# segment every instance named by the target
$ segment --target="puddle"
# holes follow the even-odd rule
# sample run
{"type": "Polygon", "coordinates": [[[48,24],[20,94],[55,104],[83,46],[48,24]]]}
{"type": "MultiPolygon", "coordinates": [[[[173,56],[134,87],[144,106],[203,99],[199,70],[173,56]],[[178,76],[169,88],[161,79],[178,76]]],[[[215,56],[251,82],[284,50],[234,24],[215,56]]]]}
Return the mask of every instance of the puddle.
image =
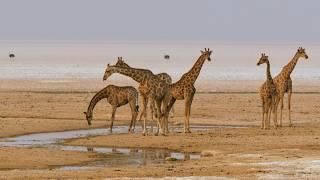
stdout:
{"type": "MultiPolygon", "coordinates": [[[[76,138],[86,137],[100,135],[105,135],[110,134],[109,130],[105,128],[104,128],[99,129],[77,130],[60,132],[42,133],[37,133],[28,135],[24,135],[10,138],[1,139],[0,146],[10,146],[19,147],[28,146],[47,145],[57,143],[57,142],[69,139],[76,138]]],[[[123,126],[119,126],[119,127],[113,129],[114,134],[115,133],[127,133],[127,127],[123,126]]]]}
{"type": "Polygon", "coordinates": [[[87,148],[79,146],[73,147],[75,146],[65,146],[61,148],[64,150],[68,150],[87,151],[92,152],[103,153],[105,157],[101,159],[101,160],[89,163],[82,166],[65,166],[58,169],[63,170],[77,170],[97,168],[106,167],[116,167],[129,165],[138,166],[144,166],[150,164],[154,164],[165,163],[167,157],[171,157],[180,160],[184,160],[199,159],[201,154],[193,153],[187,153],[175,152],[170,150],[164,149],[146,149],[124,148],[100,148],[102,147],[94,148],[87,148]]]}
{"type": "MultiPolygon", "coordinates": [[[[152,164],[164,163],[166,162],[165,158],[171,157],[177,160],[185,160],[200,159],[200,153],[186,153],[178,152],[166,149],[148,149],[126,148],[91,147],[77,146],[66,146],[58,144],[57,143],[68,139],[110,134],[110,129],[102,128],[100,129],[77,130],[60,132],[42,133],[38,133],[27,135],[25,135],[9,138],[0,139],[0,146],[19,147],[43,147],[71,151],[94,152],[103,154],[103,158],[87,164],[79,166],[64,166],[57,168],[63,170],[84,170],[103,167],[115,167],[127,165],[136,165],[136,166],[152,164]]],[[[214,128],[235,128],[235,126],[218,126],[199,125],[195,126],[191,126],[192,130],[208,130],[214,128]]],[[[113,128],[113,134],[127,133],[127,126],[117,126],[113,128]]],[[[182,131],[182,127],[174,126],[169,129],[172,131],[182,131]]],[[[141,133],[141,127],[136,127],[136,132],[141,133]]]]}
{"type": "MultiPolygon", "coordinates": [[[[101,128],[99,129],[77,130],[59,132],[41,133],[37,133],[28,135],[24,135],[10,138],[6,138],[0,139],[0,146],[12,146],[17,147],[26,146],[47,145],[57,143],[57,142],[69,139],[76,138],[86,137],[100,135],[106,135],[110,134],[110,130],[105,128],[101,128]]],[[[204,130],[208,130],[216,128],[241,128],[241,126],[223,126],[203,125],[195,125],[190,127],[194,131],[204,130]]],[[[128,127],[126,126],[117,126],[113,128],[113,134],[128,133],[128,127]]],[[[182,126],[174,126],[169,129],[172,131],[182,131],[182,126]]],[[[136,127],[135,132],[140,134],[141,130],[141,125],[140,127],[136,127]]],[[[154,128],[154,132],[155,130],[157,128],[154,128]]],[[[148,129],[150,129],[149,126],[148,129]]]]}

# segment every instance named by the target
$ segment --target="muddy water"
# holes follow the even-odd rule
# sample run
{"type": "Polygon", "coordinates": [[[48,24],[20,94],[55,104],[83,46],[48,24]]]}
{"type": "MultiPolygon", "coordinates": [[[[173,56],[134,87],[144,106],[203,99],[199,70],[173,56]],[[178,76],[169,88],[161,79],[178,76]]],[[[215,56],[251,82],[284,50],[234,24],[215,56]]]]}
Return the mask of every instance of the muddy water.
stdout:
{"type": "MultiPolygon", "coordinates": [[[[100,160],[79,166],[67,166],[59,167],[59,169],[66,170],[77,170],[104,167],[116,167],[126,165],[145,165],[153,163],[164,163],[169,156],[173,160],[187,160],[200,158],[200,153],[188,153],[178,152],[166,149],[148,149],[126,148],[97,147],[73,146],[65,146],[57,143],[68,139],[110,134],[110,130],[103,128],[105,129],[96,129],[80,130],[46,133],[37,133],[33,134],[1,139],[0,146],[21,147],[34,147],[34,146],[74,151],[91,152],[96,152],[104,155],[100,160]]],[[[196,126],[191,126],[192,130],[207,130],[213,128],[228,128],[228,126],[203,126],[200,125],[196,126]]],[[[113,133],[116,134],[127,133],[127,126],[118,126],[113,128],[113,133]]],[[[179,127],[173,127],[172,131],[178,131],[182,129],[179,127]]],[[[136,128],[136,132],[141,132],[140,127],[136,128]]]]}

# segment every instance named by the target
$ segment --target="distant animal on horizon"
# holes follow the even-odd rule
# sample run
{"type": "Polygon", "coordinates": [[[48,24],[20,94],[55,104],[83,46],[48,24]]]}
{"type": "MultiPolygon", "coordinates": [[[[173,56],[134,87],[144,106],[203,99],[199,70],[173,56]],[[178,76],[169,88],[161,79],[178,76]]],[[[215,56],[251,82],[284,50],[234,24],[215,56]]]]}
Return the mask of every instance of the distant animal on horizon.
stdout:
{"type": "Polygon", "coordinates": [[[9,53],[9,58],[15,58],[15,54],[11,53],[9,53]]]}
{"type": "Polygon", "coordinates": [[[168,131],[168,119],[169,113],[176,100],[184,100],[185,102],[185,112],[184,129],[184,133],[191,133],[190,128],[190,123],[189,123],[191,108],[192,103],[196,89],[194,85],[199,75],[204,63],[206,60],[211,61],[211,57],[212,51],[208,49],[205,48],[203,52],[201,49],[201,54],[193,66],[187,73],[183,74],[181,78],[176,82],[172,84],[169,86],[170,94],[170,98],[168,106],[165,108],[163,120],[165,125],[166,131],[168,131]]]}
{"type": "Polygon", "coordinates": [[[106,98],[108,102],[112,107],[111,123],[110,128],[110,132],[112,132],[113,124],[115,118],[115,114],[118,107],[120,107],[129,103],[129,104],[131,111],[132,116],[130,125],[128,131],[129,132],[133,132],[135,128],[135,124],[138,113],[139,106],[138,105],[138,96],[139,96],[138,92],[134,87],[130,86],[122,86],[108,85],[108,86],[104,88],[97,93],[95,95],[90,102],[89,106],[88,107],[87,112],[84,112],[85,115],[89,126],[90,124],[91,126],[91,121],[93,117],[93,111],[96,104],[101,100],[105,98],[106,98]]]}
{"type": "Polygon", "coordinates": [[[262,120],[261,129],[269,129],[270,125],[271,111],[273,112],[274,128],[277,128],[276,106],[277,94],[276,87],[271,75],[270,70],[270,63],[268,57],[263,52],[257,64],[258,67],[262,64],[267,64],[266,71],[266,76],[267,80],[263,83],[260,89],[260,95],[262,103],[262,120]]]}
{"type": "Polygon", "coordinates": [[[291,119],[291,105],[292,85],[292,80],[290,76],[300,58],[308,59],[309,58],[305,51],[305,49],[301,47],[299,47],[291,61],[285,66],[283,67],[281,71],[273,80],[276,86],[278,97],[278,98],[276,106],[277,108],[280,102],[281,107],[280,108],[280,128],[282,125],[282,118],[283,104],[284,94],[288,92],[288,109],[289,127],[293,126],[291,119]]]}
{"type": "MultiPolygon", "coordinates": [[[[160,73],[155,75],[160,78],[160,79],[165,81],[169,84],[173,83],[172,82],[172,78],[166,73],[160,73]]],[[[158,112],[154,109],[156,108],[155,103],[155,101],[150,101],[151,118],[153,122],[154,115],[156,119],[159,116],[154,112],[158,112]]],[[[118,57],[117,64],[116,62],[115,66],[131,68],[131,66],[130,66],[126,63],[125,62],[122,57],[118,57]]],[[[147,113],[146,111],[142,111],[140,114],[139,118],[138,120],[140,121],[144,115],[148,114],[147,113]]],[[[174,107],[172,107],[171,114],[172,112],[171,116],[173,119],[174,115],[174,107]]]]}

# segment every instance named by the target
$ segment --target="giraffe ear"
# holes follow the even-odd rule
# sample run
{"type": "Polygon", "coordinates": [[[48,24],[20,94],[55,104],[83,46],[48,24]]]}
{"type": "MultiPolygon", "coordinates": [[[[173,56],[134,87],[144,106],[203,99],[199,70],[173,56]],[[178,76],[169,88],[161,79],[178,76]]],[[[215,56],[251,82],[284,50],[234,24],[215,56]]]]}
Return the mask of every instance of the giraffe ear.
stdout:
{"type": "Polygon", "coordinates": [[[86,112],[82,112],[86,115],[88,114],[86,112]]]}
{"type": "Polygon", "coordinates": [[[204,51],[200,50],[201,53],[204,54],[204,51]]]}
{"type": "Polygon", "coordinates": [[[110,64],[108,62],[107,67],[110,67],[110,64]]]}

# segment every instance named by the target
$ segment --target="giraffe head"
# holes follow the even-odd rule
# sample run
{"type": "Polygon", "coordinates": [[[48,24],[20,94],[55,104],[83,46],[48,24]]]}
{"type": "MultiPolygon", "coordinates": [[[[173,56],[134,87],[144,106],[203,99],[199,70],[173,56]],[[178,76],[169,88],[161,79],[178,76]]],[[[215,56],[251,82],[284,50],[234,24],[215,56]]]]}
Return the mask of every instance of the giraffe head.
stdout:
{"type": "Polygon", "coordinates": [[[106,70],[105,68],[105,72],[103,78],[104,81],[108,79],[112,74],[111,67],[113,67],[109,65],[111,64],[108,64],[106,70]]]}
{"type": "Polygon", "coordinates": [[[114,65],[120,67],[125,67],[129,68],[130,66],[124,62],[124,61],[122,57],[118,57],[118,60],[116,64],[114,65]]]}
{"type": "Polygon", "coordinates": [[[266,63],[270,60],[268,60],[268,56],[265,55],[265,53],[262,53],[260,58],[257,64],[258,67],[260,65],[266,63]]]}
{"type": "Polygon", "coordinates": [[[209,48],[207,49],[206,47],[204,51],[201,50],[201,53],[205,60],[206,59],[209,61],[211,61],[210,55],[212,54],[212,50],[209,50],[209,48]]]}
{"type": "Polygon", "coordinates": [[[91,125],[92,115],[91,113],[83,112],[85,114],[89,127],[91,125]]]}
{"type": "Polygon", "coordinates": [[[304,48],[300,47],[299,47],[296,54],[299,58],[301,57],[305,59],[308,59],[308,55],[306,53],[304,48]]]}

